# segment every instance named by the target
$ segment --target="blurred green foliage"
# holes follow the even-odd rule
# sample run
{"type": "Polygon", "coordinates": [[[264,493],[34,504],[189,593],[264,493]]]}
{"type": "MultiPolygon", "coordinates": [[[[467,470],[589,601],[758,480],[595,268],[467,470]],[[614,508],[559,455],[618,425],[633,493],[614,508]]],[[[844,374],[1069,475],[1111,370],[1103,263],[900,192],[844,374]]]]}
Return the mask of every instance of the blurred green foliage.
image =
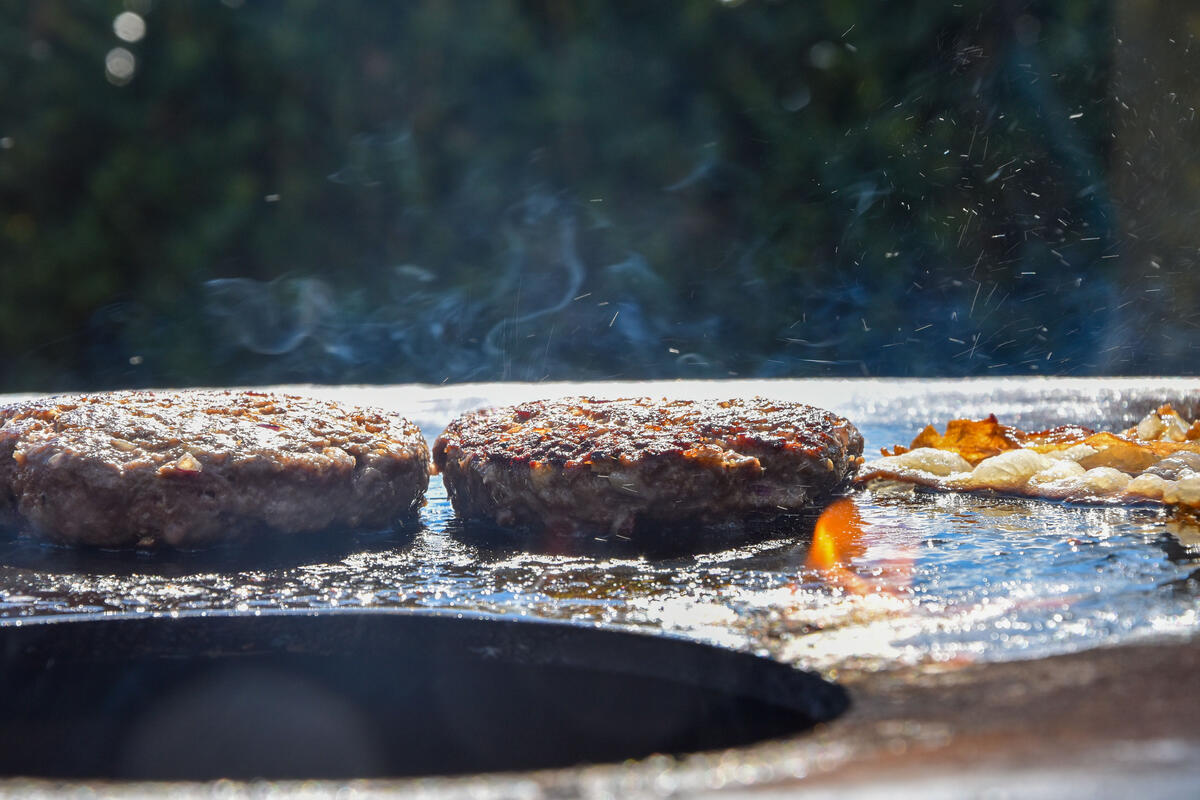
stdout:
{"type": "MultiPolygon", "coordinates": [[[[1117,315],[1119,231],[1110,179],[1114,145],[1113,22],[1108,2],[821,3],[694,0],[677,3],[424,0],[402,3],[45,2],[0,4],[0,390],[226,383],[844,374],[941,375],[1136,372],[1129,322],[1117,315]],[[126,10],[145,18],[145,38],[125,43],[114,34],[113,18],[126,10]],[[106,74],[106,56],[121,46],[136,59],[130,79],[106,74]]],[[[1160,369],[1188,371],[1186,350],[1160,369]]]]}

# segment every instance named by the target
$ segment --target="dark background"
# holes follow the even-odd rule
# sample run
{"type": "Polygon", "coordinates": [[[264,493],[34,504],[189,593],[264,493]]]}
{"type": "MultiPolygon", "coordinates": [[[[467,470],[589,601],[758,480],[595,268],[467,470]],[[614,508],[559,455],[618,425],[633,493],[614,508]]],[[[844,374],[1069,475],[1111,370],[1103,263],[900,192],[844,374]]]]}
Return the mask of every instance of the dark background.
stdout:
{"type": "Polygon", "coordinates": [[[1190,3],[1062,2],[554,2],[164,2],[0,3],[0,391],[309,381],[364,382],[825,375],[1069,375],[1197,372],[1200,160],[1196,159],[1200,15],[1190,3]],[[113,19],[130,10],[145,22],[144,38],[122,42],[113,19]]]}

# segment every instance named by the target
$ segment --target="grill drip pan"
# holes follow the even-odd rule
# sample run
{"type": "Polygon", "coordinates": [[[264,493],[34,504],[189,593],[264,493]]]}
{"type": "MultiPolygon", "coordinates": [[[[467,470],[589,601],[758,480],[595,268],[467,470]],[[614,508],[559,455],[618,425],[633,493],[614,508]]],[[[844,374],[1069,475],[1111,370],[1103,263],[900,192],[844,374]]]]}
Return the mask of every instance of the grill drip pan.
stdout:
{"type": "Polygon", "coordinates": [[[844,691],[818,677],[768,660],[686,641],[555,623],[408,613],[329,612],[312,614],[226,615],[65,621],[0,629],[4,693],[0,700],[0,774],[74,778],[167,779],[340,778],[462,773],[560,766],[732,746],[799,731],[842,712],[848,702],[844,691]]]}

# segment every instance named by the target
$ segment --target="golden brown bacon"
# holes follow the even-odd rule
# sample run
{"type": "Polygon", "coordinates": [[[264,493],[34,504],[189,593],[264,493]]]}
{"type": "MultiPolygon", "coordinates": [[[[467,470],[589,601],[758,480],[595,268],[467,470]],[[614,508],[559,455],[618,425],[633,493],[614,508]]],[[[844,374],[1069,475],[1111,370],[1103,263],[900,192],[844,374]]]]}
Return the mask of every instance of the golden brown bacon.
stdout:
{"type": "Polygon", "coordinates": [[[864,466],[856,481],[864,484],[885,479],[947,490],[992,490],[1027,496],[1088,502],[1156,502],[1189,507],[1200,507],[1200,422],[1187,422],[1171,406],[1162,406],[1122,433],[1097,432],[1078,426],[1065,426],[1046,431],[1028,432],[1000,424],[994,416],[981,420],[951,420],[944,435],[930,425],[908,446],[883,451],[885,457],[864,466]]]}

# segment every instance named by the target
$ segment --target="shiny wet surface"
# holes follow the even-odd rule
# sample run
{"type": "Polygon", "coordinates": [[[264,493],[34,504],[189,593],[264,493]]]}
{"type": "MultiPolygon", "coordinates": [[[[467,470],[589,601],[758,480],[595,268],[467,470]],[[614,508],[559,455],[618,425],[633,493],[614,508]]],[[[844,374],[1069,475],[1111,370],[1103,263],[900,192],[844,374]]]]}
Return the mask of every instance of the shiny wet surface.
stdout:
{"type": "MultiPolygon", "coordinates": [[[[801,517],[740,532],[711,532],[692,539],[678,531],[649,540],[543,538],[459,524],[436,477],[418,521],[392,531],[267,540],[194,552],[67,550],[8,533],[0,543],[0,625],[63,615],[251,614],[265,610],[416,609],[538,618],[673,633],[824,670],[1035,658],[1111,644],[1194,633],[1200,625],[1195,542],[1200,534],[1171,522],[1167,513],[1157,508],[1096,508],[994,497],[855,492],[836,518],[801,517]]],[[[749,392],[811,402],[849,416],[865,433],[868,454],[911,439],[926,423],[996,412],[1002,421],[1028,428],[1074,422],[1098,426],[1126,424],[1162,401],[1193,409],[1197,402],[1194,382],[1081,382],[796,382],[563,387],[563,393],[737,396],[749,392]]],[[[472,387],[475,393],[370,389],[320,389],[312,393],[398,409],[415,417],[430,438],[456,412],[479,405],[554,394],[554,387],[472,387]]]]}

